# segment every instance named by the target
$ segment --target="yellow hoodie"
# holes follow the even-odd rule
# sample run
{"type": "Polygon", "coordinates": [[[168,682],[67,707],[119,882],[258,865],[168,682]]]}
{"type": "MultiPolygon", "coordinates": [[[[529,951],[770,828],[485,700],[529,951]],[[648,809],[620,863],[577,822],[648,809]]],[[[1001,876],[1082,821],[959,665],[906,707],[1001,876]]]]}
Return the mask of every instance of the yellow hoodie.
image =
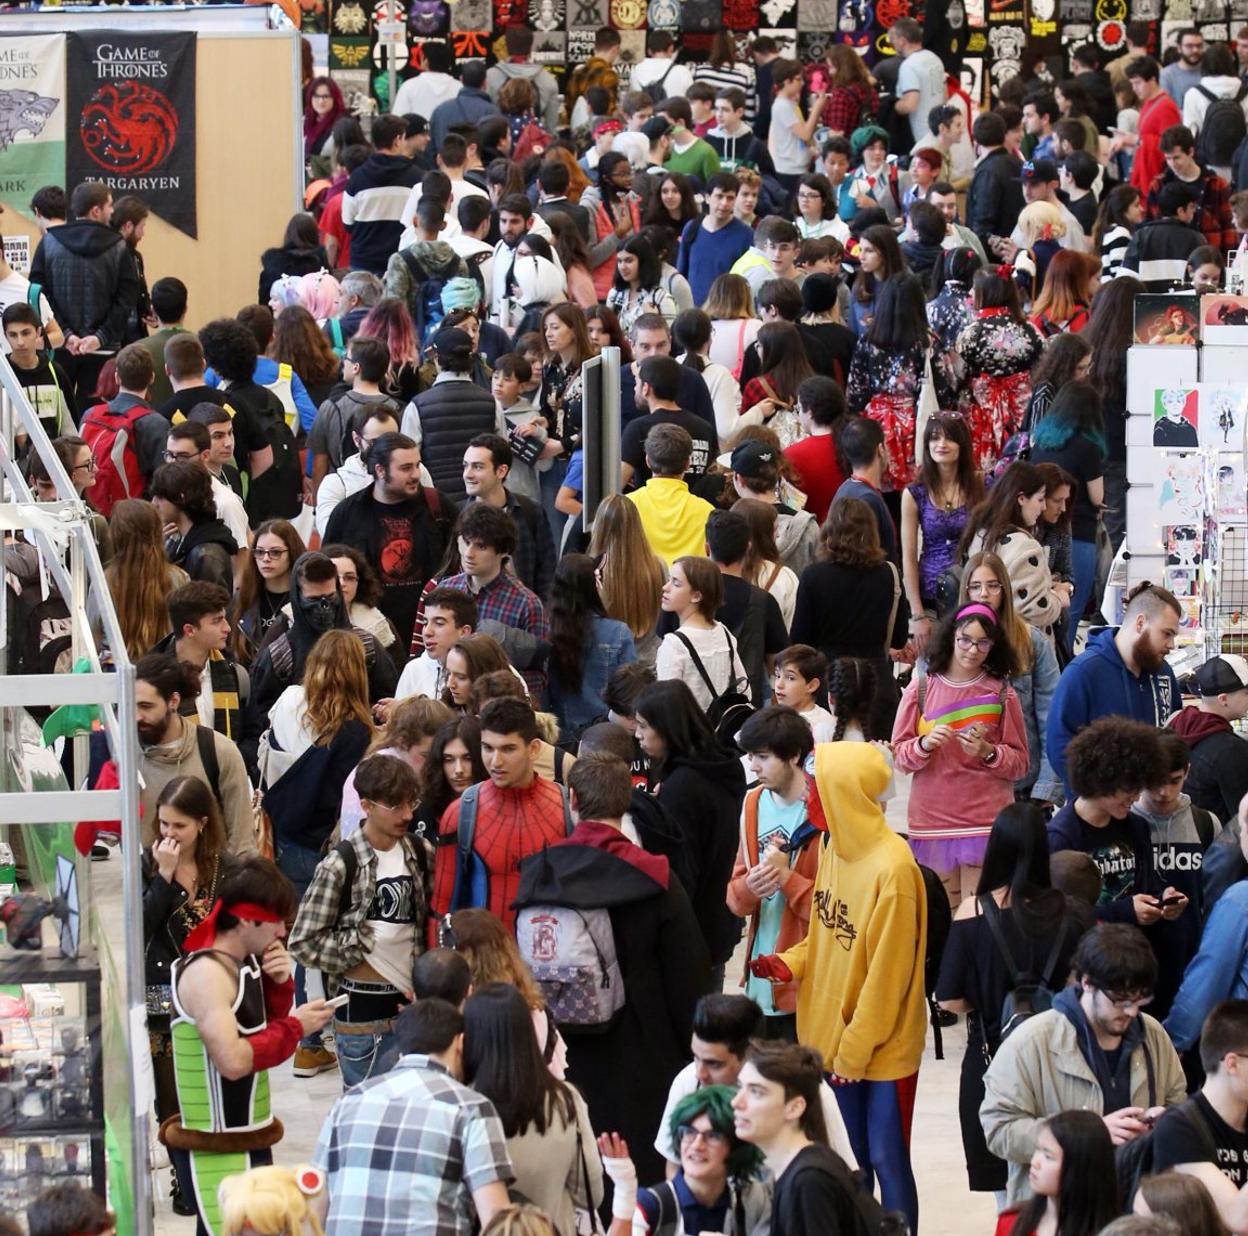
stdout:
{"type": "Polygon", "coordinates": [[[714,509],[710,503],[691,493],[683,478],[652,477],[645,486],[626,495],[637,507],[646,537],[652,550],[669,566],[681,556],[699,556],[705,553],[707,518],[714,509]]]}
{"type": "Polygon", "coordinates": [[[924,988],[926,905],[922,876],[906,842],[888,828],[877,800],[890,782],[890,770],[884,755],[869,743],[820,743],[816,748],[815,778],[829,829],[829,843],[821,850],[807,938],[780,956],[800,982],[797,1009],[798,1039],[817,1048],[824,1054],[825,1067],[847,1080],[897,1080],[918,1072],[923,1050],[927,1009],[924,988]]]}

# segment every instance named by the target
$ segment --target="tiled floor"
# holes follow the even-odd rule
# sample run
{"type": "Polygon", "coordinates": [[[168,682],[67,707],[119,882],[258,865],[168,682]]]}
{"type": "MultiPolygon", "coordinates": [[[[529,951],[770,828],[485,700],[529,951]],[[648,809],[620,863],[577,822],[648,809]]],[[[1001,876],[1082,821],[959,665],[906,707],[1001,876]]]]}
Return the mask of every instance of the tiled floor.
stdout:
{"type": "MultiPolygon", "coordinates": [[[[995,1206],[991,1195],[972,1194],[967,1190],[957,1111],[958,1073],[965,1046],[965,1030],[962,1023],[945,1033],[945,1060],[936,1061],[929,1037],[919,1081],[914,1124],[912,1156],[919,1187],[922,1236],[964,1236],[991,1231],[995,1222],[995,1206]]],[[[274,1071],[274,1108],[286,1127],[286,1139],[276,1149],[276,1160],[293,1165],[308,1158],[325,1115],[341,1088],[337,1071],[311,1079],[294,1079],[289,1063],[274,1071]]],[[[92,872],[104,923],[111,930],[119,921],[121,912],[119,863],[94,864],[92,872]]],[[[155,1230],[158,1236],[192,1236],[195,1220],[174,1217],[167,1199],[168,1169],[157,1174],[158,1199],[155,1230]]],[[[904,820],[909,779],[898,776],[897,796],[889,805],[889,817],[894,823],[904,820]]],[[[732,969],[739,975],[739,958],[732,969]]]]}

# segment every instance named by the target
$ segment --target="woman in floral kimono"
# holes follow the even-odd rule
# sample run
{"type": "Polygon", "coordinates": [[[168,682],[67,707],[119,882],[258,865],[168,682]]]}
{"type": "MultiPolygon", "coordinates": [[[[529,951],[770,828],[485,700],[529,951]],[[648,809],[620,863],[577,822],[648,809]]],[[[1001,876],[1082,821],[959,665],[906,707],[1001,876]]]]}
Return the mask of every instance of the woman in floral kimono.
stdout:
{"type": "Polygon", "coordinates": [[[962,332],[976,319],[971,303],[971,282],[983,263],[978,254],[968,246],[944,250],[933,271],[931,287],[937,291],[926,307],[928,321],[933,337],[933,373],[938,403],[941,409],[953,410],[958,406],[957,396],[963,381],[963,365],[957,350],[957,341],[962,332]]]}
{"type": "Polygon", "coordinates": [[[1031,394],[1031,370],[1043,351],[1043,336],[1023,317],[1011,268],[1005,266],[978,271],[973,280],[974,321],[958,336],[957,347],[963,367],[963,383],[958,397],[970,424],[975,465],[984,472],[993,467],[1009,437],[1020,428],[1031,394]]]}
{"type": "Polygon", "coordinates": [[[931,343],[922,288],[917,278],[905,272],[891,276],[880,289],[875,315],[867,331],[856,344],[845,393],[850,412],[880,422],[890,458],[882,487],[886,492],[904,489],[914,478],[915,462],[916,412],[924,374],[925,359],[931,343]]]}

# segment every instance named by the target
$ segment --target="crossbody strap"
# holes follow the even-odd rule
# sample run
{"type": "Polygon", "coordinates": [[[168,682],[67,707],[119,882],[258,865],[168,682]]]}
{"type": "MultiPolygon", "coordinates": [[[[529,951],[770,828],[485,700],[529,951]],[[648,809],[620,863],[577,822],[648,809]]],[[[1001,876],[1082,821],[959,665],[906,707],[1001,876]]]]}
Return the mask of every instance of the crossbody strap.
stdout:
{"type": "Polygon", "coordinates": [[[713,699],[718,697],[720,693],[716,688],[704,664],[692,643],[681,631],[675,631],[675,636],[684,646],[688,652],[698,673],[711,693],[713,699]]]}
{"type": "Polygon", "coordinates": [[[1042,984],[1046,987],[1051,989],[1052,981],[1059,957],[1067,935],[1067,921],[1063,918],[1053,945],[1044,967],[1041,977],[1042,984]]]}
{"type": "Polygon", "coordinates": [[[1015,981],[1020,971],[1006,939],[1001,921],[1000,909],[991,894],[985,894],[978,898],[985,919],[995,944],[1010,972],[1011,982],[1015,981]]]}

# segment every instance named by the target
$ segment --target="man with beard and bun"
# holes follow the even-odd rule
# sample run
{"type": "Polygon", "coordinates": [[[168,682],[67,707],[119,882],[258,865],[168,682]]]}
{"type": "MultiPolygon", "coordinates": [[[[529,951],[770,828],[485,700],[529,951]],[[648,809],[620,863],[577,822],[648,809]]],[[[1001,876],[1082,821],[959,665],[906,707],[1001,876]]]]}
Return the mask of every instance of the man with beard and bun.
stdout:
{"type": "Polygon", "coordinates": [[[446,548],[455,510],[452,500],[438,490],[421,484],[421,448],[410,438],[398,432],[380,436],[370,448],[368,463],[373,483],[344,499],[332,512],[323,537],[326,543],[342,543],[359,550],[378,569],[383,591],[378,607],[395,626],[399,648],[409,647],[422,589],[434,574],[446,548]]]}
{"type": "Polygon", "coordinates": [[[267,640],[252,667],[251,709],[256,713],[246,729],[250,733],[261,733],[266,726],[270,711],[285,687],[302,682],[307,656],[317,641],[327,630],[353,630],[364,645],[371,703],[393,696],[398,675],[388,655],[369,632],[351,626],[333,561],[320,552],[308,552],[296,559],[291,576],[290,618],[282,617],[274,635],[267,640]]]}
{"type": "Polygon", "coordinates": [[[1181,617],[1180,604],[1171,591],[1145,581],[1129,593],[1121,627],[1093,631],[1084,650],[1063,672],[1050,708],[1046,730],[1046,751],[1054,771],[1065,780],[1065,750],[1072,737],[1093,719],[1113,714],[1161,727],[1182,704],[1177,678],[1165,658],[1174,648],[1181,617]]]}
{"type": "Polygon", "coordinates": [[[157,801],[166,784],[176,776],[196,776],[211,788],[222,810],[232,854],[255,851],[255,843],[247,771],[237,745],[225,736],[180,715],[182,700],[199,698],[199,673],[167,651],[144,655],[136,664],[136,728],[140,745],[140,813],[144,845],[156,839],[157,801]]]}

